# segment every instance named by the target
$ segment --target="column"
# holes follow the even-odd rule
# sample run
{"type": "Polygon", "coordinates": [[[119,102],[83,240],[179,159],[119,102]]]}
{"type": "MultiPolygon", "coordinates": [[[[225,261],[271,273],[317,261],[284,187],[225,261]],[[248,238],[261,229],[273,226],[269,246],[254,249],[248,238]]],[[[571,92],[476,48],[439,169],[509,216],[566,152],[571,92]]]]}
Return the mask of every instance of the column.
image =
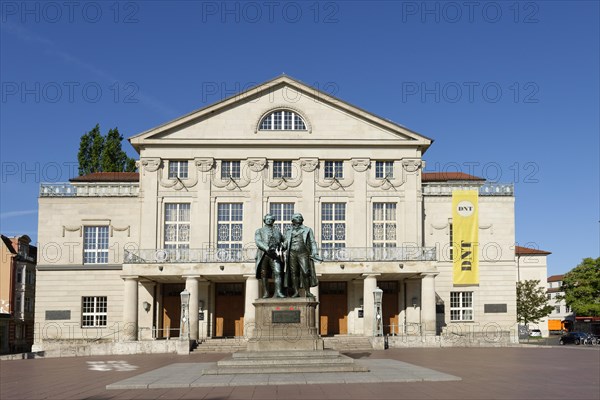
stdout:
{"type": "Polygon", "coordinates": [[[365,276],[363,287],[363,305],[364,309],[363,322],[363,331],[365,336],[373,336],[374,311],[374,297],[373,292],[377,287],[377,281],[376,277],[381,275],[379,274],[363,274],[364,278],[365,276]]]}
{"type": "Polygon", "coordinates": [[[203,319],[199,323],[199,338],[202,339],[209,337],[209,329],[210,325],[209,323],[211,316],[209,309],[209,304],[210,294],[209,290],[210,286],[210,281],[201,280],[199,283],[199,300],[202,304],[202,309],[200,310],[203,314],[203,319]]]}
{"type": "Polygon", "coordinates": [[[423,334],[428,335],[435,335],[436,331],[436,305],[435,280],[436,273],[428,273],[422,274],[421,287],[421,319],[423,334]]]}
{"type": "Polygon", "coordinates": [[[248,274],[243,276],[246,280],[245,297],[244,320],[244,336],[249,338],[253,337],[255,324],[255,308],[253,303],[259,296],[259,288],[258,281],[255,274],[248,274]]]}
{"type": "Polygon", "coordinates": [[[198,332],[199,312],[199,288],[198,281],[199,275],[184,275],[184,278],[186,278],[186,288],[190,294],[189,307],[189,312],[188,310],[189,318],[190,340],[198,340],[199,338],[198,332]]]}
{"type": "MultiPolygon", "coordinates": [[[[315,309],[315,326],[317,330],[317,333],[321,332],[320,331],[320,323],[319,308],[319,304],[315,309]]],[[[310,293],[314,295],[316,301],[319,302],[319,285],[310,288],[310,293]]],[[[317,274],[317,278],[320,283],[321,275],[321,274],[317,274]]]]}
{"type": "Polygon", "coordinates": [[[137,334],[138,316],[138,276],[129,276],[124,278],[124,295],[123,316],[124,326],[122,330],[122,337],[127,341],[134,341],[138,340],[137,334]]]}

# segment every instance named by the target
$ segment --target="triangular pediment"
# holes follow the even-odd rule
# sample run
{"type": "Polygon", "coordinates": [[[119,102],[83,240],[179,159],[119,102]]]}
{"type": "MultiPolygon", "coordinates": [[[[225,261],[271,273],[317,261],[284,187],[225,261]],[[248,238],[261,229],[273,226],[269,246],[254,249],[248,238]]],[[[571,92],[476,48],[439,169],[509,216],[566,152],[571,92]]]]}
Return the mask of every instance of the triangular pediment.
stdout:
{"type": "Polygon", "coordinates": [[[138,151],[141,146],[156,145],[174,145],[185,142],[186,145],[223,144],[241,142],[251,142],[259,146],[263,142],[273,144],[288,142],[292,139],[296,143],[334,143],[338,145],[382,144],[391,143],[398,145],[417,146],[424,150],[431,144],[432,140],[397,124],[368,112],[287,76],[283,75],[272,80],[132,137],[128,139],[138,151]],[[306,130],[259,130],[259,123],[264,116],[278,109],[290,110],[302,117],[306,124],[306,130]]]}

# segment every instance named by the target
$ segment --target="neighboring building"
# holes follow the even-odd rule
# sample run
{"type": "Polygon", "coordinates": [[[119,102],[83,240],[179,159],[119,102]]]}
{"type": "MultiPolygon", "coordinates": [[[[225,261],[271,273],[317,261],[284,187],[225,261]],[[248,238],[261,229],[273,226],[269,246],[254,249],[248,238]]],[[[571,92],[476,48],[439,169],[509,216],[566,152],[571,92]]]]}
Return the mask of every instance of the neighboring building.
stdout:
{"type": "Polygon", "coordinates": [[[30,352],[33,343],[34,331],[34,322],[36,263],[37,250],[35,246],[30,245],[31,240],[27,235],[11,238],[1,235],[0,266],[0,354],[30,352]]]}
{"type": "Polygon", "coordinates": [[[549,304],[555,308],[548,317],[548,330],[552,333],[558,333],[564,331],[568,331],[572,330],[575,319],[575,315],[567,305],[564,299],[557,299],[557,296],[563,296],[564,292],[562,289],[562,283],[564,275],[554,275],[547,278],[547,293],[549,304]]]}
{"type": "Polygon", "coordinates": [[[259,282],[255,279],[254,234],[266,212],[274,214],[281,229],[286,230],[293,212],[302,212],[306,225],[314,229],[324,262],[316,265],[320,286],[311,289],[320,301],[318,322],[321,335],[373,335],[374,305],[373,290],[382,288],[385,332],[435,341],[443,337],[492,341],[516,341],[516,281],[514,204],[513,187],[461,173],[423,173],[423,157],[433,140],[282,75],[257,87],[184,116],[128,139],[140,155],[138,173],[97,173],[73,179],[69,184],[42,184],[39,202],[39,240],[45,256],[38,266],[37,317],[41,327],[36,342],[42,350],[53,340],[149,340],[177,336],[180,317],[180,293],[185,287],[190,293],[191,338],[248,336],[255,320],[253,301],[259,297],[259,282]],[[470,242],[457,243],[456,212],[469,217],[480,248],[472,250],[470,242]],[[453,194],[471,189],[470,207],[453,206],[453,194]]]}
{"type": "MultiPolygon", "coordinates": [[[[546,290],[547,264],[547,256],[552,253],[542,250],[519,246],[515,246],[515,254],[517,266],[517,281],[535,280],[539,281],[539,287],[546,290]]],[[[543,337],[547,337],[549,334],[548,325],[548,316],[535,323],[529,323],[528,329],[540,329],[543,337]]]]}

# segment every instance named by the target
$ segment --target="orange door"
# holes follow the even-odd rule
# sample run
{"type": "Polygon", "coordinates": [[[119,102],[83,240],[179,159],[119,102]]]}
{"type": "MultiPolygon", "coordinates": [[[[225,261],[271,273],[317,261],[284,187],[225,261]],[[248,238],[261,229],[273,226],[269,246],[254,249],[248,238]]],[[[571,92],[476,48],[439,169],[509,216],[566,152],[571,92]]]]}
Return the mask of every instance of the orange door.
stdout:
{"type": "Polygon", "coordinates": [[[348,333],[347,324],[348,319],[347,302],[346,282],[321,282],[319,286],[320,291],[319,296],[320,334],[323,336],[348,333]]]}
{"type": "Polygon", "coordinates": [[[162,330],[158,336],[163,338],[172,337],[179,337],[179,332],[181,313],[181,302],[180,293],[184,290],[185,286],[184,284],[164,284],[163,289],[162,306],[163,310],[162,315],[162,330]]]}
{"type": "Polygon", "coordinates": [[[216,288],[215,315],[215,337],[228,337],[243,336],[244,296],[243,283],[217,283],[216,288]]]}
{"type": "Polygon", "coordinates": [[[397,335],[398,331],[398,315],[399,311],[398,302],[398,281],[384,281],[378,282],[378,286],[383,290],[382,307],[382,314],[384,326],[383,325],[384,334],[390,334],[393,330],[397,335]],[[390,328],[392,324],[395,328],[390,328]]]}

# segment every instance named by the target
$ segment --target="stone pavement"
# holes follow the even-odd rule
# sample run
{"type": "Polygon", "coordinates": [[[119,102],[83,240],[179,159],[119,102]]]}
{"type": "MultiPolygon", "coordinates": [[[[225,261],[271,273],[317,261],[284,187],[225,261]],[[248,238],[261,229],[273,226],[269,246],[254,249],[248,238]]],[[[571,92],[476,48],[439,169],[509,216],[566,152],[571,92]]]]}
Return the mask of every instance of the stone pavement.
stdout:
{"type": "Polygon", "coordinates": [[[436,381],[458,381],[462,378],[395,360],[375,359],[358,361],[358,364],[369,368],[371,372],[342,372],[279,374],[208,375],[203,375],[203,370],[215,369],[215,363],[180,363],[174,364],[112,384],[107,385],[107,389],[177,388],[197,387],[286,385],[327,384],[399,382],[436,381]]]}
{"type": "MultiPolygon", "coordinates": [[[[523,399],[600,399],[600,347],[571,346],[543,348],[542,347],[484,348],[393,349],[351,354],[357,361],[388,367],[408,368],[417,376],[422,372],[458,377],[462,380],[397,382],[367,382],[349,377],[342,383],[327,383],[327,374],[320,374],[323,381],[310,384],[295,375],[279,375],[270,385],[264,385],[265,376],[254,377],[240,386],[228,386],[188,387],[135,389],[106,389],[131,379],[155,376],[153,383],[140,382],[151,387],[159,382],[165,371],[176,372],[171,379],[185,385],[194,374],[198,364],[211,364],[223,358],[226,354],[154,355],[114,356],[0,361],[0,396],[1,400],[22,399],[88,399],[92,400],[125,399],[281,399],[289,400],[302,399],[523,399]],[[276,384],[276,379],[282,379],[281,384],[276,384]]],[[[202,382],[201,375],[193,382],[202,382]]]]}

